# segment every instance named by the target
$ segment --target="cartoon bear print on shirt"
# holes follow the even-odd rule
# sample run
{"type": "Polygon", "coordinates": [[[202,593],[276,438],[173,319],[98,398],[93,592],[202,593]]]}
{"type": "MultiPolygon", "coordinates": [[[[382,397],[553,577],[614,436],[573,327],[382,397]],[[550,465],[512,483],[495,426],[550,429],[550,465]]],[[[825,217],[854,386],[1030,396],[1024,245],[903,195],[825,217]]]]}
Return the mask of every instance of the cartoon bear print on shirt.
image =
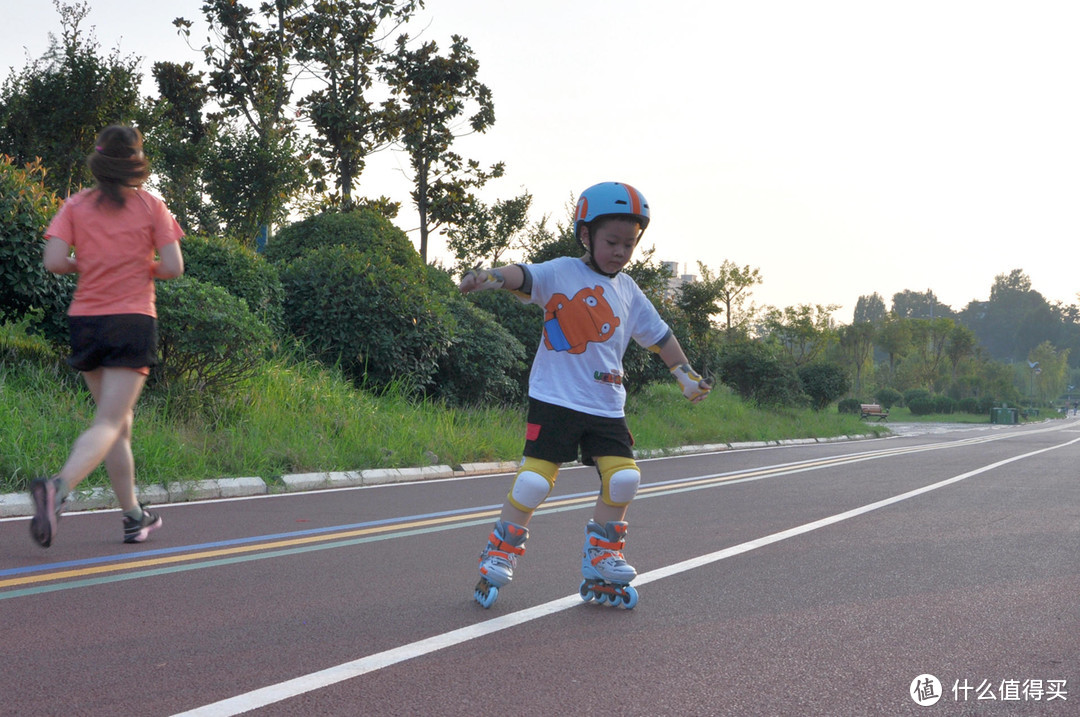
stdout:
{"type": "Polygon", "coordinates": [[[566,351],[572,354],[584,353],[590,342],[603,342],[612,337],[621,322],[603,296],[605,289],[601,286],[579,290],[571,300],[562,294],[554,294],[545,307],[544,338],[545,345],[549,350],[566,351]]]}

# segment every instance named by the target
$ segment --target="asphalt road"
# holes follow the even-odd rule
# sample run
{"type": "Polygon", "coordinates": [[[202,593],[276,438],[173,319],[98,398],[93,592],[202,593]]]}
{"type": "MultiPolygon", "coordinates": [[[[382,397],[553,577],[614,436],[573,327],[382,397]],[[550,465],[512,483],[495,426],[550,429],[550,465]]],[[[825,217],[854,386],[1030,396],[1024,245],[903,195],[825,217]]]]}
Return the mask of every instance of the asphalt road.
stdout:
{"type": "Polygon", "coordinates": [[[26,518],[0,521],[0,663],[3,673],[0,715],[580,715],[1080,715],[1080,419],[1026,426],[996,426],[864,441],[786,446],[642,461],[643,484],[631,511],[627,558],[639,571],[640,602],[634,610],[582,604],[577,595],[583,530],[599,479],[590,469],[565,469],[551,498],[530,524],[532,534],[515,580],[488,611],[472,601],[476,558],[513,476],[506,475],[162,506],[164,526],[143,546],[121,545],[117,512],[65,515],[52,548],[41,550],[28,539],[26,518]]]}

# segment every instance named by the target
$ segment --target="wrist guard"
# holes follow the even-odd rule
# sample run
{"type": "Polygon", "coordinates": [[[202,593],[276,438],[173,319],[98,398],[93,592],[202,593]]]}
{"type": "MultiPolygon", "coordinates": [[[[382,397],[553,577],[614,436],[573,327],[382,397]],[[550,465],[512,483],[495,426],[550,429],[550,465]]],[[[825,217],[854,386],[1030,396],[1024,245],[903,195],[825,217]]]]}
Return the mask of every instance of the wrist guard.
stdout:
{"type": "Polygon", "coordinates": [[[682,364],[670,369],[671,373],[679,382],[684,396],[693,403],[697,403],[706,397],[712,387],[712,381],[703,378],[688,364],[682,364]]]}

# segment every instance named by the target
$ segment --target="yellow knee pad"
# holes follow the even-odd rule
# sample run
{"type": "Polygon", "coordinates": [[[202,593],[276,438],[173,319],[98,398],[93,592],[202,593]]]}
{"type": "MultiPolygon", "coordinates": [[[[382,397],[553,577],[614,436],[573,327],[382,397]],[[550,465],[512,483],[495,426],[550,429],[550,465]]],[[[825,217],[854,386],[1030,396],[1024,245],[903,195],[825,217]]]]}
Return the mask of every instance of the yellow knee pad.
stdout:
{"type": "Polygon", "coordinates": [[[616,507],[628,505],[635,497],[640,481],[640,472],[634,459],[617,456],[601,456],[594,459],[601,477],[602,485],[601,498],[605,504],[616,507]]]}
{"type": "Polygon", "coordinates": [[[524,457],[520,466],[514,483],[507,497],[510,503],[519,510],[531,512],[540,506],[550,493],[553,487],[559,471],[559,464],[531,457],[524,457]]]}

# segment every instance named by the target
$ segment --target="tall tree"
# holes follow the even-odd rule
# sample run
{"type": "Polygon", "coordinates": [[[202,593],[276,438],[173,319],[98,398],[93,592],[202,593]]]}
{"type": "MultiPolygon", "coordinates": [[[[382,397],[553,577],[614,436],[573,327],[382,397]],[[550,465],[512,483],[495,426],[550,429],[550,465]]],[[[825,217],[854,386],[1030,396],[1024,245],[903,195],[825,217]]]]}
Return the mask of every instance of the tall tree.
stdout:
{"type": "Polygon", "coordinates": [[[1058,339],[1062,325],[1060,318],[1041,294],[1033,289],[1030,278],[1020,269],[1016,269],[1007,274],[997,275],[991,288],[989,300],[984,302],[970,302],[961,315],[961,320],[974,331],[980,343],[985,346],[991,357],[998,360],[1013,361],[1024,360],[1030,351],[1042,342],[1058,339]]]}
{"type": "Polygon", "coordinates": [[[478,80],[479,64],[465,38],[454,34],[448,56],[441,56],[436,42],[424,43],[414,50],[410,49],[407,34],[397,38],[396,52],[390,55],[382,70],[393,95],[386,107],[396,127],[401,128],[400,141],[410,158],[413,188],[411,194],[419,216],[420,254],[426,263],[430,232],[443,225],[458,223],[468,208],[473,189],[483,186],[489,179],[502,176],[505,167],[500,162],[485,171],[476,160],[466,160],[451,149],[467,125],[469,132],[485,132],[495,121],[494,106],[490,89],[478,80]],[[465,120],[463,116],[470,105],[476,110],[465,120]]]}
{"type": "MultiPolygon", "coordinates": [[[[236,0],[204,0],[201,10],[211,32],[202,49],[209,72],[209,87],[225,116],[241,121],[241,127],[223,130],[223,136],[232,135],[231,145],[222,146],[223,156],[211,159],[211,163],[251,162],[242,168],[242,175],[251,178],[247,184],[232,183],[238,190],[228,201],[244,196],[248,209],[241,221],[230,222],[230,233],[250,243],[256,238],[254,232],[269,228],[306,184],[295,179],[305,172],[302,144],[293,121],[286,111],[291,98],[294,73],[291,63],[298,41],[291,22],[303,7],[304,0],[268,0],[261,3],[257,12],[236,0]]],[[[174,22],[182,34],[190,38],[192,22],[178,17],[174,22]]],[[[236,214],[235,210],[219,204],[223,214],[236,214]]]]}
{"type": "Polygon", "coordinates": [[[873,354],[874,339],[876,332],[875,325],[869,321],[863,321],[841,327],[838,331],[839,345],[845,357],[853,369],[855,377],[855,384],[854,389],[857,396],[862,391],[862,374],[873,354]]]}
{"type": "Polygon", "coordinates": [[[877,345],[887,354],[889,361],[889,383],[891,386],[895,379],[897,362],[911,350],[911,329],[908,320],[902,319],[891,313],[879,328],[875,340],[877,345]]]}
{"type": "Polygon", "coordinates": [[[956,323],[949,334],[945,352],[949,360],[951,368],[951,380],[956,383],[959,365],[965,359],[975,356],[978,346],[978,342],[973,331],[962,324],[956,323]]]}
{"type": "Polygon", "coordinates": [[[883,321],[888,313],[886,307],[884,299],[876,292],[868,296],[860,296],[855,306],[853,318],[853,324],[868,322],[876,325],[883,321]]]}
{"type": "Polygon", "coordinates": [[[115,49],[106,58],[99,55],[97,41],[82,26],[90,11],[88,3],[63,4],[55,0],[53,4],[60,16],[61,36],[58,41],[50,32],[50,46],[43,57],[32,61],[19,72],[8,76],[0,87],[0,151],[24,164],[40,157],[46,170],[45,186],[65,197],[93,181],[84,163],[98,133],[106,125],[115,123],[136,124],[146,115],[137,91],[142,77],[137,71],[139,58],[121,57],[115,49]]]}
{"type": "Polygon", "coordinates": [[[146,133],[146,149],[153,162],[154,174],[151,180],[186,233],[216,233],[220,227],[211,205],[205,201],[202,173],[214,141],[215,125],[204,116],[204,108],[209,96],[209,90],[203,82],[203,73],[194,73],[192,63],[157,62],[153,65],[152,74],[157,84],[159,96],[154,103],[154,120],[146,133]]]}
{"type": "Polygon", "coordinates": [[[299,107],[318,134],[315,143],[318,154],[329,163],[339,194],[335,199],[345,210],[353,206],[352,187],[363,171],[368,156],[386,143],[394,133],[386,120],[385,112],[367,97],[378,66],[384,55],[380,42],[411,17],[418,7],[423,7],[423,0],[314,0],[292,22],[298,39],[295,55],[296,60],[304,65],[304,73],[318,83],[318,87],[300,99],[299,107]]]}
{"type": "Polygon", "coordinates": [[[746,265],[741,267],[726,259],[717,271],[715,279],[720,288],[719,298],[724,307],[725,329],[729,339],[741,331],[745,332],[751,317],[745,314],[743,309],[753,287],[763,281],[759,269],[746,265]]]}

